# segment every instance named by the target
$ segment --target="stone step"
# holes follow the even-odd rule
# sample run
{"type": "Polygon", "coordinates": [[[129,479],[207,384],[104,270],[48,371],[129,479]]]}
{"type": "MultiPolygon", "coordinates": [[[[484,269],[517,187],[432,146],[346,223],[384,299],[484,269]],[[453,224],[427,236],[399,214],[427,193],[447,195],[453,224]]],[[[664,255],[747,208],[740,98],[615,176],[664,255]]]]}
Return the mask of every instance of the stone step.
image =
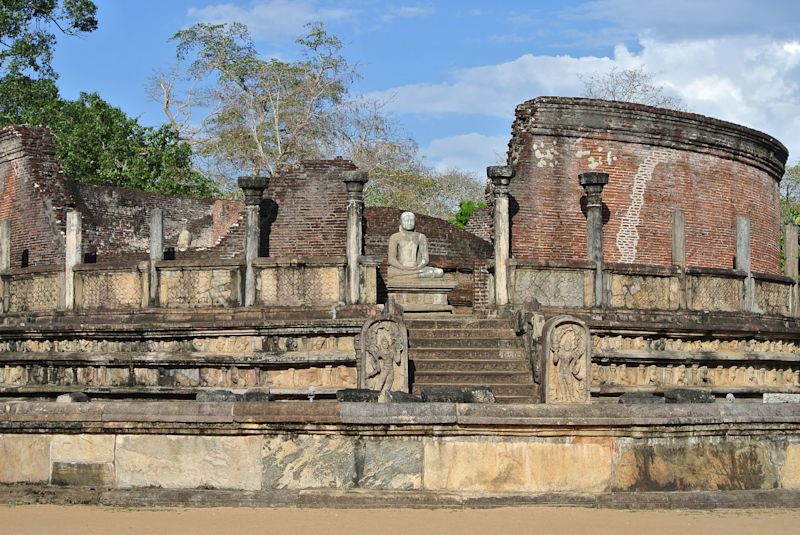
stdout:
{"type": "Polygon", "coordinates": [[[436,328],[434,329],[409,329],[409,338],[414,340],[423,339],[454,338],[474,338],[497,339],[515,339],[516,335],[513,329],[480,329],[458,328],[436,328]]]}
{"type": "Polygon", "coordinates": [[[413,393],[420,396],[422,389],[429,388],[464,388],[478,386],[489,386],[496,398],[500,399],[511,396],[520,397],[531,397],[534,389],[533,384],[524,384],[488,383],[484,382],[480,383],[423,383],[415,382],[413,386],[413,393]]]}
{"type": "Polygon", "coordinates": [[[458,371],[463,372],[495,371],[500,372],[526,372],[530,374],[530,364],[524,360],[516,360],[476,359],[470,360],[446,359],[431,359],[427,360],[412,360],[416,374],[417,373],[458,371]]]}
{"type": "Polygon", "coordinates": [[[418,361],[434,359],[437,360],[471,360],[475,359],[482,360],[521,360],[527,362],[529,360],[527,351],[523,348],[508,349],[496,348],[486,348],[472,349],[454,348],[416,347],[410,349],[409,356],[411,360],[418,361]]]}
{"type": "Polygon", "coordinates": [[[532,383],[532,375],[530,371],[517,372],[499,371],[479,371],[477,372],[468,370],[464,371],[460,370],[436,371],[422,371],[416,370],[414,374],[414,384],[424,383],[451,384],[479,385],[486,384],[490,385],[495,382],[506,384],[528,384],[532,383]]]}
{"type": "Polygon", "coordinates": [[[524,340],[521,338],[505,339],[467,338],[426,338],[418,339],[409,337],[409,346],[412,351],[416,348],[445,348],[482,349],[486,348],[497,349],[507,349],[524,348],[524,340]]]}
{"type": "Polygon", "coordinates": [[[534,404],[541,403],[539,399],[532,396],[495,396],[497,403],[506,404],[534,404]]]}
{"type": "Polygon", "coordinates": [[[483,319],[470,317],[464,318],[451,318],[405,319],[406,326],[411,330],[420,329],[513,329],[513,325],[511,321],[507,319],[483,319]]]}

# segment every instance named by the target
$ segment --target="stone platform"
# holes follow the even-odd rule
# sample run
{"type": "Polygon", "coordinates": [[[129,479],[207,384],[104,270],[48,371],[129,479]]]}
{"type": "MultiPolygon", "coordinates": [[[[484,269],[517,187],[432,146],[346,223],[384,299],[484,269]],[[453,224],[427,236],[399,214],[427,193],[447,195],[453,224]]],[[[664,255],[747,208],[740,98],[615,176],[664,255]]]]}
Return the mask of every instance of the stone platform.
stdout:
{"type": "MultiPolygon", "coordinates": [[[[621,503],[636,504],[634,495],[670,497],[685,492],[757,492],[767,503],[776,492],[800,491],[800,409],[795,404],[715,403],[702,405],[493,405],[494,404],[313,402],[89,402],[90,403],[0,402],[0,496],[21,485],[47,486],[55,494],[91,487],[112,491],[173,492],[173,498],[190,500],[203,489],[241,492],[252,502],[289,500],[308,492],[337,493],[345,501],[359,493],[416,496],[429,504],[455,495],[496,496],[496,504],[509,503],[515,495],[549,495],[567,503],[577,493],[588,503],[604,501],[599,496],[617,496],[621,503]]],[[[656,502],[668,505],[671,500],[663,497],[656,502]]]]}
{"type": "Polygon", "coordinates": [[[453,308],[448,301],[448,293],[457,286],[457,281],[449,277],[438,279],[391,279],[385,282],[389,297],[394,299],[396,303],[402,306],[404,313],[417,315],[424,314],[453,314],[453,308]]]}

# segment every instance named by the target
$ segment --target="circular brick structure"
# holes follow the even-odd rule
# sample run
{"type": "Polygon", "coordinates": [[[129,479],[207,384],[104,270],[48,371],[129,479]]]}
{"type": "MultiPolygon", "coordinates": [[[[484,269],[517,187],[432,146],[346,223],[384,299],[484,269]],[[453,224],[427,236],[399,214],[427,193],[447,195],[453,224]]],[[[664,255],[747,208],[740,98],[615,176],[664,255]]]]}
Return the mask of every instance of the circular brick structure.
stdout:
{"type": "Polygon", "coordinates": [[[787,149],[775,139],[763,133],[734,124],[694,114],[626,103],[574,98],[540,97],[517,106],[508,159],[516,168],[516,176],[511,183],[511,229],[512,257],[522,260],[561,262],[586,259],[586,216],[578,174],[591,171],[609,173],[610,179],[602,194],[604,261],[636,264],[671,265],[672,215],[675,210],[684,211],[687,266],[734,269],[737,216],[744,216],[750,219],[753,272],[780,274],[780,229],[779,184],[788,154],[787,149]]]}

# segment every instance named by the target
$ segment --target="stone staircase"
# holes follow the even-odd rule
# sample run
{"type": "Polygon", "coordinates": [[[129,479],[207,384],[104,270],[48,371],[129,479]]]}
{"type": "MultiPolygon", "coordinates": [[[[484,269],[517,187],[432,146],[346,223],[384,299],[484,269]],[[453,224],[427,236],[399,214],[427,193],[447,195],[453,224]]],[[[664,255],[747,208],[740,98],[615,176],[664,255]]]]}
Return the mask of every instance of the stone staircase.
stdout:
{"type": "Polygon", "coordinates": [[[412,371],[412,392],[419,396],[424,388],[447,387],[489,386],[499,403],[534,403],[538,401],[534,397],[535,390],[530,361],[522,338],[516,335],[510,319],[484,319],[471,316],[444,318],[406,319],[409,341],[409,354],[412,371]]]}

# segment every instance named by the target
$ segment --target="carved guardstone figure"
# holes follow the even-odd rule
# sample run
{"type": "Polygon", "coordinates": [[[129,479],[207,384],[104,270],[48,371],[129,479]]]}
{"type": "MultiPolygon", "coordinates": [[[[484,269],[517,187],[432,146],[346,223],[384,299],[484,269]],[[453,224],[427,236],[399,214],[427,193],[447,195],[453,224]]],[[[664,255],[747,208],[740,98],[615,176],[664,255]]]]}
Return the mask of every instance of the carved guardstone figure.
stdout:
{"type": "Polygon", "coordinates": [[[403,212],[401,216],[401,225],[398,232],[392,235],[389,240],[388,263],[388,274],[390,279],[442,278],[444,274],[442,269],[429,266],[428,243],[425,235],[415,231],[415,215],[411,212],[403,212]]]}

